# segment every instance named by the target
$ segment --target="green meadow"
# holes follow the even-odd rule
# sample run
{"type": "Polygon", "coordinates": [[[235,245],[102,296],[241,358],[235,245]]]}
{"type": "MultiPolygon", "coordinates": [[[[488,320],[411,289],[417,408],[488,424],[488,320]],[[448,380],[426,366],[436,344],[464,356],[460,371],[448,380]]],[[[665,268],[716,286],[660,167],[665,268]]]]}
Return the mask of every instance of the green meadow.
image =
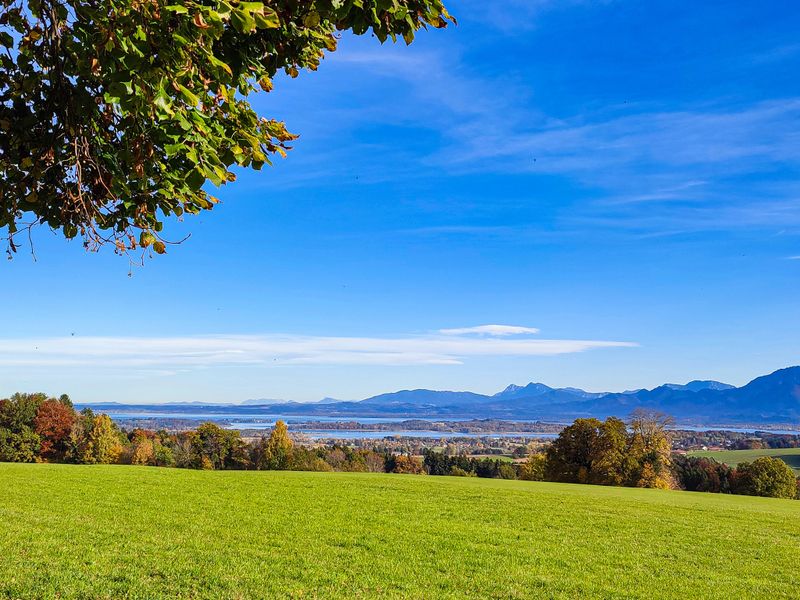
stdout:
{"type": "Polygon", "coordinates": [[[198,471],[148,467],[0,464],[0,598],[361,598],[384,597],[407,598],[797,598],[800,588],[800,502],[728,495],[516,481],[382,474],[198,471]]]}
{"type": "Polygon", "coordinates": [[[786,449],[769,449],[747,450],[694,451],[687,453],[692,456],[699,456],[712,458],[733,467],[743,462],[750,462],[762,456],[769,456],[781,459],[789,465],[794,471],[797,476],[800,476],[800,448],[788,448],[786,449]]]}

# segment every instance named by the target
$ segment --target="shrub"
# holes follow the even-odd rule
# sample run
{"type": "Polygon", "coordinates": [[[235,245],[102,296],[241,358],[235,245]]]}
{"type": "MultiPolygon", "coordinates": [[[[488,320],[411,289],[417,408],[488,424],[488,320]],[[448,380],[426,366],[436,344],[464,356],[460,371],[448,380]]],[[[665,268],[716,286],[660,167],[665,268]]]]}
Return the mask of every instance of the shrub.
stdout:
{"type": "Polygon", "coordinates": [[[471,471],[467,471],[457,466],[452,466],[449,475],[459,477],[474,477],[477,475],[471,471]]]}

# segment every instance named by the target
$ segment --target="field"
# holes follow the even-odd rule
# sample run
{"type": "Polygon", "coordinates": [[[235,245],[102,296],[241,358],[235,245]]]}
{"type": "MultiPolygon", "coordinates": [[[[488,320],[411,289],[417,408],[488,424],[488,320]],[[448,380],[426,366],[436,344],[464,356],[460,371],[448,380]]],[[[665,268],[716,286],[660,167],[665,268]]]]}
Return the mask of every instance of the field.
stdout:
{"type": "Polygon", "coordinates": [[[800,477],[800,448],[792,448],[788,449],[737,450],[705,451],[695,451],[687,453],[692,456],[700,456],[709,457],[729,465],[734,466],[742,462],[751,462],[761,456],[770,456],[779,458],[785,462],[794,470],[796,475],[800,477]]]}
{"type": "Polygon", "coordinates": [[[800,587],[800,502],[724,495],[481,479],[372,474],[269,472],[205,472],[141,467],[0,464],[0,598],[263,598],[270,597],[335,598],[395,597],[400,598],[574,598],[578,597],[627,598],[797,598],[800,587]]]}

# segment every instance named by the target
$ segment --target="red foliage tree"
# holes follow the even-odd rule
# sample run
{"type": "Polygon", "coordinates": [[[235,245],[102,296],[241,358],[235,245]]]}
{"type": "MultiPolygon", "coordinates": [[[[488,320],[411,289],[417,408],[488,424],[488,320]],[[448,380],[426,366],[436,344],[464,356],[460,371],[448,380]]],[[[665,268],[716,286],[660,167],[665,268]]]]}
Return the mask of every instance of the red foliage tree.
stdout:
{"type": "Polygon", "coordinates": [[[75,419],[75,412],[73,408],[53,399],[50,399],[42,403],[38,409],[34,422],[35,432],[41,437],[40,456],[46,459],[55,460],[63,458],[66,449],[66,445],[75,419]]]}

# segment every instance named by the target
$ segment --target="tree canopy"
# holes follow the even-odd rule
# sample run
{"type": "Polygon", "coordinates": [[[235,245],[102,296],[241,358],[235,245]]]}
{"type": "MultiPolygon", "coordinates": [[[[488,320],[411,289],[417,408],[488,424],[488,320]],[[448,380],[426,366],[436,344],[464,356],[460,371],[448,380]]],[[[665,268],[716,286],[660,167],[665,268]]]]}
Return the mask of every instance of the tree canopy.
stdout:
{"type": "Polygon", "coordinates": [[[373,35],[382,42],[400,37],[410,44],[419,28],[445,27],[452,18],[439,0],[57,0],[0,0],[0,227],[8,231],[9,252],[15,251],[17,234],[36,225],[46,225],[70,238],[80,237],[90,250],[110,241],[119,252],[148,247],[160,254],[166,250],[161,234],[165,218],[211,209],[217,200],[202,188],[208,180],[217,186],[234,180],[233,166],[260,169],[275,154],[284,155],[295,136],[281,122],[258,115],[246,99],[252,91],[271,91],[274,77],[281,72],[295,78],[302,69],[316,70],[326,52],[335,52],[341,31],[373,35]]]}
{"type": "Polygon", "coordinates": [[[737,493],[747,495],[783,498],[795,498],[798,493],[798,483],[791,468],[783,461],[778,458],[766,456],[762,456],[749,463],[740,463],[737,467],[735,476],[737,493]]]}
{"type": "Polygon", "coordinates": [[[633,411],[629,429],[622,420],[611,416],[604,421],[593,418],[578,419],[571,425],[565,428],[547,449],[543,475],[546,480],[567,482],[659,488],[673,488],[668,427],[671,422],[670,418],[659,413],[643,411],[633,411]]]}

